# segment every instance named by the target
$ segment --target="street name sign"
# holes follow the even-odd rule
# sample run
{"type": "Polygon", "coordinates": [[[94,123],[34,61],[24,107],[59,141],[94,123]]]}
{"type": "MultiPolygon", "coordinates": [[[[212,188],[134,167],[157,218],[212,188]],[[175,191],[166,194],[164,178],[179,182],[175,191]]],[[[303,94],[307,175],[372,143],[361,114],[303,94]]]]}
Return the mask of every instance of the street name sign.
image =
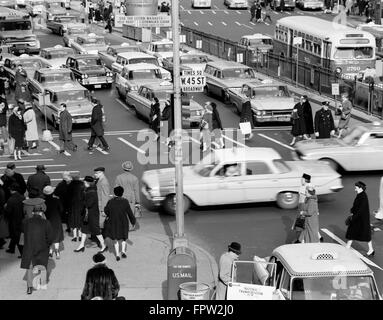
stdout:
{"type": "Polygon", "coordinates": [[[339,95],[339,83],[332,83],[332,95],[339,95]]]}
{"type": "Polygon", "coordinates": [[[182,75],[180,79],[181,83],[181,88],[183,92],[203,92],[204,88],[206,84],[206,78],[204,75],[202,70],[182,70],[182,75]]]}
{"type": "Polygon", "coordinates": [[[124,24],[132,25],[138,27],[146,28],[155,27],[170,27],[171,25],[171,16],[167,15],[163,15],[141,16],[134,16],[116,15],[115,21],[116,25],[122,26],[124,24]]]}
{"type": "Polygon", "coordinates": [[[293,40],[293,45],[301,45],[303,40],[303,38],[301,37],[294,37],[293,40]]]}

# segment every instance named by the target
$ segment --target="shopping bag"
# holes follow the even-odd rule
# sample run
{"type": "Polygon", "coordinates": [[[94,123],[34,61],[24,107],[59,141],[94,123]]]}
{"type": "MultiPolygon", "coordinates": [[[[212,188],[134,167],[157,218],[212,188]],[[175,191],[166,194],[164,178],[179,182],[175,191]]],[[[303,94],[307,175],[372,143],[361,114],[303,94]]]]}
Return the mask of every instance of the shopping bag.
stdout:
{"type": "Polygon", "coordinates": [[[298,214],[298,216],[296,218],[293,229],[296,231],[303,231],[305,228],[305,216],[303,215],[298,214]]]}
{"type": "Polygon", "coordinates": [[[239,123],[239,124],[241,132],[243,135],[250,134],[251,134],[252,130],[251,131],[251,126],[250,122],[243,122],[239,123]]]}
{"type": "Polygon", "coordinates": [[[0,218],[0,238],[8,238],[9,236],[9,230],[8,223],[5,219],[4,215],[1,215],[0,218]]]}

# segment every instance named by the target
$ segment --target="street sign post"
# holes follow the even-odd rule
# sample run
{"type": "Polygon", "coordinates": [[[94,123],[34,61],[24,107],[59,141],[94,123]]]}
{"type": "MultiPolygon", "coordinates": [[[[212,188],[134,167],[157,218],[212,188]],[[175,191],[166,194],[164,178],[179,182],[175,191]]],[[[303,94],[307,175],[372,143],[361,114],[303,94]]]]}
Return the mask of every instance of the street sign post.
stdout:
{"type": "Polygon", "coordinates": [[[332,95],[339,95],[339,83],[332,83],[332,95]]]}
{"type": "Polygon", "coordinates": [[[296,53],[296,86],[298,86],[298,70],[299,52],[299,46],[302,45],[303,38],[301,37],[294,37],[293,40],[293,45],[296,45],[297,50],[296,53]]]}
{"type": "Polygon", "coordinates": [[[180,79],[181,83],[181,88],[183,92],[203,92],[204,88],[206,84],[206,78],[203,74],[203,70],[182,70],[182,75],[180,79]]]}

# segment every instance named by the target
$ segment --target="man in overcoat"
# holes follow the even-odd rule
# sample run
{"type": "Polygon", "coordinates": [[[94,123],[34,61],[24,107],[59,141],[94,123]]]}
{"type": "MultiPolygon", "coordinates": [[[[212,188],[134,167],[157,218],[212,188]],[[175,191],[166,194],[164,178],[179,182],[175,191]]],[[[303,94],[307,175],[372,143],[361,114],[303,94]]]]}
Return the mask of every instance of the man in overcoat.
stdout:
{"type": "Polygon", "coordinates": [[[15,247],[17,246],[21,256],[23,252],[23,247],[20,243],[20,238],[22,230],[22,222],[24,218],[23,204],[24,196],[18,192],[19,186],[13,183],[10,188],[11,196],[7,201],[5,205],[5,209],[4,211],[5,217],[8,222],[11,241],[10,241],[8,249],[6,252],[13,254],[15,253],[15,247]]]}
{"type": "Polygon", "coordinates": [[[23,228],[24,236],[24,248],[22,256],[21,265],[21,269],[27,269],[27,294],[32,294],[33,283],[33,267],[40,265],[47,269],[49,254],[49,249],[52,242],[53,233],[51,225],[49,221],[43,218],[43,209],[37,206],[33,210],[33,216],[24,220],[23,228]]]}
{"type": "Polygon", "coordinates": [[[325,101],[323,102],[322,103],[322,108],[315,113],[314,125],[315,127],[315,135],[317,139],[323,139],[330,138],[335,132],[335,126],[334,121],[331,110],[328,109],[329,102],[325,101]]]}
{"type": "Polygon", "coordinates": [[[96,181],[97,192],[98,200],[98,205],[100,213],[100,228],[103,229],[106,216],[104,212],[104,209],[106,205],[110,198],[110,185],[106,176],[105,175],[105,168],[103,167],[99,167],[95,169],[94,170],[94,175],[97,180],[96,181]]]}
{"type": "Polygon", "coordinates": [[[306,124],[304,116],[304,103],[305,99],[302,95],[299,102],[294,106],[292,114],[292,126],[291,133],[293,137],[293,139],[290,145],[294,145],[297,137],[301,138],[305,135],[306,131],[306,124]]]}
{"type": "Polygon", "coordinates": [[[9,162],[6,166],[5,172],[1,179],[4,183],[3,188],[4,188],[6,201],[8,200],[11,195],[10,189],[11,185],[16,184],[17,184],[19,188],[18,192],[22,195],[24,195],[27,189],[25,180],[24,179],[23,175],[15,171],[16,167],[16,166],[13,162],[9,162]]]}
{"type": "Polygon", "coordinates": [[[159,137],[160,126],[161,114],[160,105],[159,101],[157,97],[154,97],[153,99],[153,103],[151,104],[150,117],[149,115],[150,125],[150,129],[151,129],[155,132],[156,136],[154,140],[158,139],[159,137]]]}
{"type": "Polygon", "coordinates": [[[28,194],[34,191],[31,189],[35,189],[39,191],[39,197],[41,198],[45,197],[43,195],[43,191],[44,187],[51,184],[50,178],[45,172],[46,169],[44,165],[37,165],[35,169],[36,169],[36,173],[29,176],[27,182],[27,188],[28,194]]]}
{"type": "Polygon", "coordinates": [[[372,245],[371,236],[370,214],[369,203],[367,195],[365,191],[366,189],[366,184],[360,181],[355,183],[355,191],[357,194],[350,212],[352,214],[351,219],[346,234],[347,243],[346,247],[350,248],[353,240],[365,242],[368,242],[368,247],[369,249],[366,255],[369,256],[373,256],[375,252],[372,245]]]}
{"type": "Polygon", "coordinates": [[[307,95],[304,95],[303,98],[304,98],[303,103],[303,115],[305,123],[305,129],[306,138],[309,138],[312,133],[313,135],[314,131],[313,120],[312,109],[310,103],[309,103],[307,95]]]}
{"type": "Polygon", "coordinates": [[[92,110],[91,121],[91,136],[88,143],[88,150],[92,151],[93,149],[93,145],[96,138],[96,137],[99,139],[103,146],[103,150],[106,151],[110,149],[109,146],[104,137],[103,118],[103,114],[101,102],[97,101],[95,106],[94,106],[92,110]]]}
{"type": "Polygon", "coordinates": [[[232,265],[235,260],[238,260],[239,256],[241,253],[241,245],[236,242],[232,242],[228,247],[228,252],[224,253],[220,258],[219,264],[219,268],[218,281],[216,295],[216,300],[226,300],[228,282],[231,281],[232,273],[232,265]]]}
{"type": "Polygon", "coordinates": [[[61,143],[60,150],[59,152],[62,153],[66,151],[64,150],[70,150],[75,151],[77,150],[77,146],[73,144],[72,137],[72,117],[70,113],[69,113],[67,109],[67,105],[63,102],[61,105],[61,111],[59,117],[60,121],[59,126],[59,139],[61,143]]]}
{"type": "Polygon", "coordinates": [[[131,172],[133,169],[133,165],[131,161],[125,161],[122,165],[124,172],[117,176],[115,182],[115,187],[119,186],[124,189],[123,197],[129,201],[131,209],[134,214],[136,208],[140,208],[140,198],[139,183],[139,179],[133,174],[131,172]]]}

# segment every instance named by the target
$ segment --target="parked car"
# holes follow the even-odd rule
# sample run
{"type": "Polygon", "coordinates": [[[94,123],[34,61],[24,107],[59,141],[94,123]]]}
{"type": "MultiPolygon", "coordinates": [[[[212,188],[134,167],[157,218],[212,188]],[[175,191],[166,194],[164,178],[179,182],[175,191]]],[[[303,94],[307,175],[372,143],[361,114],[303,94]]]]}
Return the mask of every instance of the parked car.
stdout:
{"type": "Polygon", "coordinates": [[[162,78],[165,80],[171,80],[172,78],[170,72],[160,66],[157,58],[151,55],[141,52],[124,52],[118,54],[116,58],[116,62],[112,63],[112,68],[111,68],[114,73],[120,73],[125,65],[135,64],[140,63],[145,63],[152,64],[160,68],[162,78]]]}
{"type": "MultiPolygon", "coordinates": [[[[296,6],[296,0],[286,0],[284,1],[285,5],[285,9],[289,9],[293,12],[296,6]]],[[[279,10],[281,9],[280,4],[280,0],[275,0],[271,1],[270,5],[273,10],[279,10]]]]}
{"type": "Polygon", "coordinates": [[[224,0],[224,5],[225,5],[230,9],[248,9],[248,1],[246,0],[224,0]]]}
{"type": "MultiPolygon", "coordinates": [[[[129,91],[126,96],[126,102],[130,107],[134,109],[137,115],[149,121],[151,106],[154,96],[159,99],[161,111],[164,109],[166,100],[168,100],[173,92],[173,85],[169,82],[165,81],[159,84],[153,84],[143,85],[136,91],[129,91]]],[[[204,108],[185,93],[184,92],[181,98],[182,104],[182,128],[199,128],[203,114],[204,108]]]]}
{"type": "MultiPolygon", "coordinates": [[[[316,187],[316,191],[318,195],[328,194],[339,191],[343,188],[340,175],[326,163],[321,161],[284,161],[276,151],[270,148],[233,148],[214,150],[194,166],[183,166],[184,212],[188,210],[192,204],[197,206],[220,205],[260,202],[276,201],[279,207],[286,209],[297,208],[299,197],[298,193],[301,186],[301,177],[304,172],[312,176],[312,182],[316,187]],[[234,166],[238,175],[234,176],[226,176],[226,171],[229,166],[234,166]]],[[[175,172],[173,168],[160,169],[145,171],[142,177],[142,192],[153,206],[162,206],[165,211],[170,214],[175,214],[175,172]]]]}
{"type": "Polygon", "coordinates": [[[5,58],[4,63],[4,68],[7,74],[7,76],[10,82],[10,86],[13,87],[15,86],[15,76],[18,63],[21,64],[27,73],[29,79],[34,76],[34,72],[42,68],[50,68],[51,66],[46,60],[40,57],[36,56],[31,56],[24,54],[20,56],[16,56],[10,57],[5,58]]]}
{"type": "Polygon", "coordinates": [[[116,90],[120,98],[126,99],[127,93],[131,91],[137,91],[141,85],[154,84],[159,84],[163,81],[160,67],[156,66],[152,64],[142,63],[137,64],[125,65],[120,74],[116,74],[115,85],[116,90]]]}
{"type": "Polygon", "coordinates": [[[383,170],[383,125],[379,122],[374,123],[364,123],[352,128],[346,136],[342,138],[317,139],[313,140],[301,141],[295,144],[295,151],[293,155],[296,159],[307,160],[322,160],[328,163],[336,170],[342,169],[346,171],[360,171],[383,170]]]}
{"type": "MultiPolygon", "coordinates": [[[[278,247],[265,259],[267,263],[261,262],[256,255],[252,261],[234,261],[232,280],[228,286],[227,296],[229,300],[245,282],[248,290],[252,284],[248,285],[249,280],[244,277],[249,276],[254,284],[274,287],[277,294],[276,300],[381,300],[375,278],[374,273],[364,261],[353,252],[344,246],[336,243],[306,243],[302,244],[286,244],[278,247]],[[253,264],[253,272],[244,272],[244,266],[253,264]]],[[[254,292],[258,291],[260,287],[254,287],[254,292]]]]}
{"type": "Polygon", "coordinates": [[[65,46],[67,47],[71,47],[72,41],[73,41],[79,36],[85,36],[90,33],[90,31],[89,27],[85,24],[79,23],[70,23],[67,25],[67,29],[63,36],[63,41],[65,46]]]}
{"type": "Polygon", "coordinates": [[[46,24],[47,28],[51,30],[52,32],[60,35],[63,36],[66,31],[69,24],[78,23],[79,21],[78,17],[76,16],[71,15],[68,15],[64,16],[56,16],[52,19],[51,20],[47,20],[46,24]]]}
{"type": "Polygon", "coordinates": [[[228,102],[227,88],[234,87],[241,87],[245,83],[257,79],[256,75],[253,69],[249,67],[239,63],[231,61],[213,61],[208,63],[207,64],[204,73],[206,77],[206,85],[204,89],[206,95],[214,94],[221,98],[225,103],[229,103],[228,102]]]}
{"type": "Polygon", "coordinates": [[[68,83],[53,83],[44,91],[44,95],[40,93],[33,95],[33,103],[43,114],[46,113],[47,118],[55,128],[58,128],[60,120],[59,119],[59,114],[61,111],[60,103],[66,103],[68,112],[72,115],[72,124],[77,124],[90,123],[92,111],[94,105],[91,100],[90,91],[78,83],[74,82],[70,82],[68,83]]]}
{"type": "Polygon", "coordinates": [[[107,44],[104,37],[91,33],[92,34],[84,35],[80,35],[75,38],[71,43],[71,47],[74,49],[75,53],[82,54],[98,54],[99,51],[105,51],[107,47],[107,44]]]}
{"type": "Polygon", "coordinates": [[[324,6],[324,2],[321,0],[296,0],[296,6],[303,10],[309,9],[314,10],[323,10],[324,6]]]}
{"type": "Polygon", "coordinates": [[[103,87],[111,88],[113,81],[113,73],[107,68],[103,64],[101,60],[98,55],[94,54],[83,54],[81,55],[72,55],[68,57],[66,63],[66,67],[70,69],[79,83],[85,86],[93,86],[95,89],[103,87]]]}
{"type": "Polygon", "coordinates": [[[74,52],[72,48],[67,48],[60,45],[55,45],[57,46],[41,49],[40,54],[41,57],[48,61],[52,68],[60,68],[65,64],[68,57],[69,56],[74,54],[74,52]]]}
{"type": "Polygon", "coordinates": [[[250,96],[254,122],[256,124],[268,122],[291,122],[291,115],[295,102],[286,85],[277,84],[264,82],[260,84],[257,80],[253,82],[249,82],[245,84],[240,88],[228,88],[227,91],[229,102],[233,104],[239,114],[241,114],[242,109],[242,105],[250,96]]]}
{"type": "Polygon", "coordinates": [[[130,52],[141,52],[139,46],[130,44],[125,42],[119,45],[109,45],[106,50],[107,51],[99,51],[99,55],[101,59],[109,69],[112,69],[112,63],[116,62],[117,55],[121,53],[130,52]]]}

